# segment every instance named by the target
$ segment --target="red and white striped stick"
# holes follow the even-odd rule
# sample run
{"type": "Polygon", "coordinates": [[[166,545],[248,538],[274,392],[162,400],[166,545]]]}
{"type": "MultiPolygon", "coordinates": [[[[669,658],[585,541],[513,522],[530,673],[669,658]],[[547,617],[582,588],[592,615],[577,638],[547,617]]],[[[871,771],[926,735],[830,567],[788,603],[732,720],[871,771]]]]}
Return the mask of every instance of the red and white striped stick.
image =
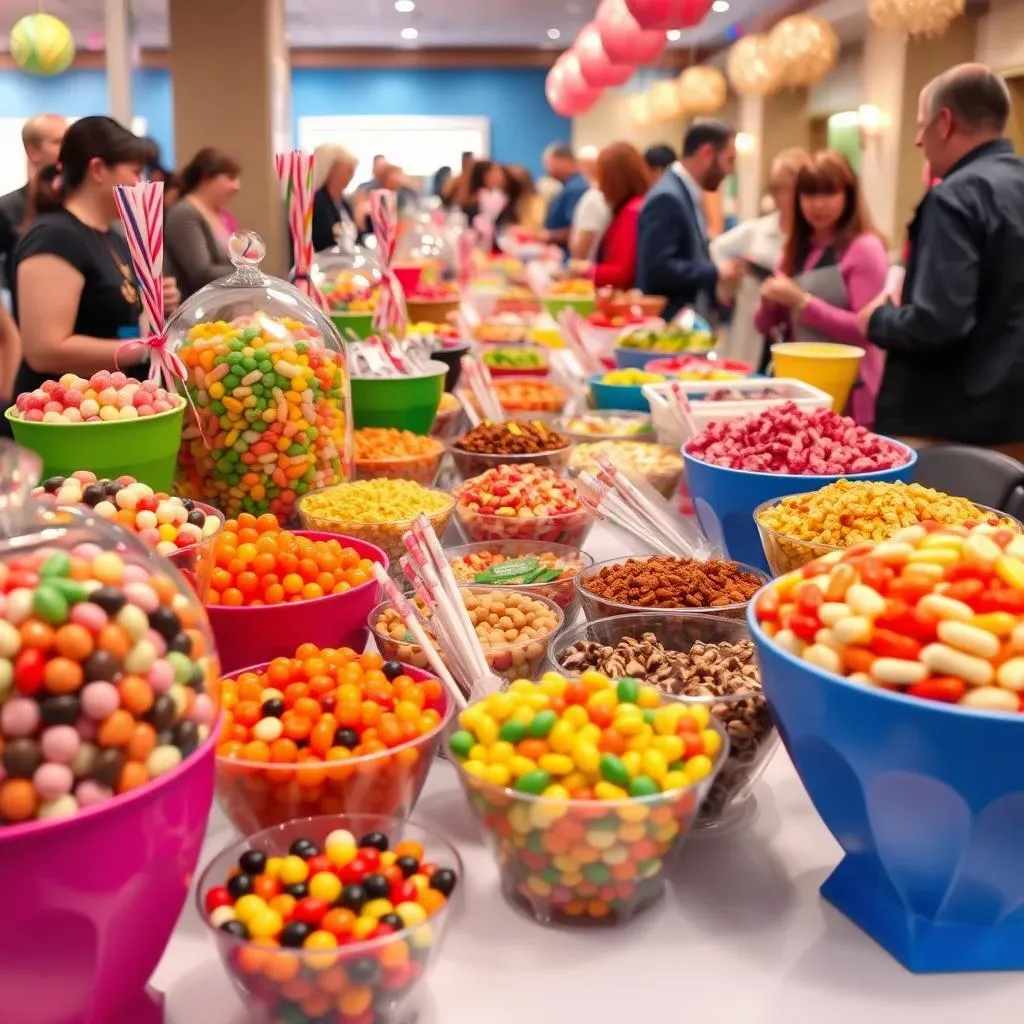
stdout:
{"type": "Polygon", "coordinates": [[[401,337],[408,323],[403,289],[394,272],[392,265],[396,248],[398,223],[396,194],[392,191],[380,189],[371,192],[371,224],[378,243],[377,249],[383,275],[379,301],[374,315],[373,326],[375,331],[389,331],[401,337]]]}
{"type": "Polygon", "coordinates": [[[292,282],[324,312],[329,311],[329,303],[311,277],[311,271],[314,255],[312,240],[313,172],[313,156],[298,149],[285,153],[278,153],[275,158],[275,168],[286,208],[293,251],[292,282]]]}

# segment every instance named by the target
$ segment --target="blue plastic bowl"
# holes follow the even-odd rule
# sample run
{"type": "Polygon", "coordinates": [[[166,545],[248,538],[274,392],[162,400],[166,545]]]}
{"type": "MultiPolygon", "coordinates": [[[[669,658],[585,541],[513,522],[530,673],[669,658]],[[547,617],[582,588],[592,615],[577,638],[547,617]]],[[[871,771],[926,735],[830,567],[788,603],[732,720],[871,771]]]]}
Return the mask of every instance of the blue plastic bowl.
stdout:
{"type": "Polygon", "coordinates": [[[600,383],[603,373],[591,375],[589,382],[596,410],[623,410],[645,412],[650,413],[649,402],[642,392],[642,385],[621,385],[600,383]]]}
{"type": "Polygon", "coordinates": [[[1024,843],[1024,774],[1020,765],[1024,743],[1024,716],[962,709],[865,686],[829,674],[781,650],[761,630],[754,615],[756,596],[748,610],[748,622],[757,647],[763,686],[784,744],[816,809],[846,855],[821,887],[821,894],[912,972],[1024,970],[1024,874],[1019,863],[1024,843]]]}
{"type": "Polygon", "coordinates": [[[808,493],[841,479],[864,481],[910,482],[917,460],[916,451],[894,440],[897,446],[909,453],[909,461],[904,465],[871,473],[830,476],[773,474],[729,469],[701,461],[689,455],[684,448],[685,478],[702,530],[710,541],[723,549],[729,558],[770,572],[753,514],[755,509],[764,502],[796,493],[808,493]]]}

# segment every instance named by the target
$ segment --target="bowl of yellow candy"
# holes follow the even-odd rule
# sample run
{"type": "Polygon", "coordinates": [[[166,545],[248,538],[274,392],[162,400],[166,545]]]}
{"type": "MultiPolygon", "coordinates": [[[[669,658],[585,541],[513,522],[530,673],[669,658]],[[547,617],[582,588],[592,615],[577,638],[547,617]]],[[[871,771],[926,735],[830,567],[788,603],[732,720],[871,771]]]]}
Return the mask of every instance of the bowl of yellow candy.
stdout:
{"type": "Polygon", "coordinates": [[[650,412],[650,405],[642,390],[644,385],[662,383],[666,380],[665,376],[639,369],[617,369],[606,372],[592,375],[589,382],[594,405],[598,409],[626,410],[644,412],[650,412]]]}

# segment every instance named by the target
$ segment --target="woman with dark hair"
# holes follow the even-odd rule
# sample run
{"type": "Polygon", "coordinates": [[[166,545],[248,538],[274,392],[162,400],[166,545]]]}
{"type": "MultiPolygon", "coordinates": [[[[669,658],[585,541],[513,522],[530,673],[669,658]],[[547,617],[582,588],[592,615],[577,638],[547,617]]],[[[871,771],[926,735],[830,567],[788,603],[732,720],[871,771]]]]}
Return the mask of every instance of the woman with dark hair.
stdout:
{"type": "MultiPolygon", "coordinates": [[[[144,377],[142,348],[118,352],[117,339],[138,337],[142,309],[128,245],[110,226],[118,217],[112,187],[137,184],[147,152],[141,140],[110,117],[90,116],[75,121],[62,139],[58,164],[39,172],[30,196],[35,217],[16,247],[12,261],[12,308],[22,336],[22,358],[15,385],[15,395],[39,387],[43,381],[70,372],[88,376],[99,370],[119,368],[144,377]]],[[[164,278],[165,305],[172,310],[180,297],[172,279],[164,278]]]]}
{"type": "MultiPolygon", "coordinates": [[[[508,175],[502,164],[489,160],[480,160],[474,163],[470,173],[467,191],[467,199],[461,206],[471,226],[474,219],[480,212],[480,193],[485,190],[501,191],[508,197],[510,192],[508,175]]],[[[508,202],[497,219],[496,224],[501,227],[514,221],[515,213],[512,202],[508,202]]]]}
{"type": "Polygon", "coordinates": [[[609,286],[620,289],[634,288],[636,273],[638,220],[643,201],[650,184],[650,173],[640,152],[629,143],[619,142],[605,147],[598,155],[596,165],[597,184],[611,212],[612,218],[597,246],[594,276],[595,287],[609,286]]]}
{"type": "Polygon", "coordinates": [[[889,262],[881,237],[873,227],[856,175],[846,157],[835,151],[821,151],[810,158],[797,175],[791,231],[774,275],[761,286],[761,300],[755,316],[755,325],[763,335],[779,330],[790,340],[814,340],[855,345],[866,350],[860,369],[860,380],[851,397],[850,411],[858,424],[873,427],[875,405],[884,367],[884,353],[865,338],[858,325],[857,313],[884,289],[889,262]]]}
{"type": "Polygon", "coordinates": [[[240,165],[226,153],[208,146],[199,151],[182,171],[180,199],[168,211],[165,224],[165,250],[168,269],[176,277],[183,296],[187,298],[207,284],[232,272],[233,268],[228,256],[227,243],[230,233],[224,220],[227,205],[240,188],[240,165]]]}

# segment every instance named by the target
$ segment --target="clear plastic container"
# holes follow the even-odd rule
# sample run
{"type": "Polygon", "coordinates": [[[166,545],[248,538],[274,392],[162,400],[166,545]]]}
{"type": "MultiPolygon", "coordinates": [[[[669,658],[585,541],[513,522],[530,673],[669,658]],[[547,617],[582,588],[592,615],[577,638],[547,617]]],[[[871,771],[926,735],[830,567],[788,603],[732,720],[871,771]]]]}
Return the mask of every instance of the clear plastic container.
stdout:
{"type": "Polygon", "coordinates": [[[368,337],[373,333],[372,321],[379,299],[380,287],[383,275],[379,262],[374,254],[356,244],[352,237],[343,234],[336,246],[318,253],[310,270],[311,276],[329,303],[328,313],[342,338],[346,339],[352,334],[360,338],[368,337]]]}
{"type": "Polygon", "coordinates": [[[603,440],[655,441],[655,433],[650,414],[625,410],[590,410],[580,414],[563,417],[555,425],[556,429],[565,434],[575,443],[586,443],[603,440]]]}
{"type": "Polygon", "coordinates": [[[676,449],[669,446],[640,440],[600,440],[577,445],[573,452],[569,468],[572,473],[594,473],[600,470],[596,459],[602,455],[631,475],[639,475],[665,498],[671,498],[678,488],[683,471],[683,460],[676,449]]]}
{"type": "Polygon", "coordinates": [[[273,512],[284,525],[294,518],[296,499],[310,490],[347,480],[351,446],[350,382],[344,350],[334,325],[298,289],[259,270],[266,249],[257,234],[233,234],[228,246],[236,271],[198,291],[180,307],[168,326],[169,341],[186,368],[190,402],[179,459],[178,493],[217,507],[232,519],[242,512],[273,512]]]}

